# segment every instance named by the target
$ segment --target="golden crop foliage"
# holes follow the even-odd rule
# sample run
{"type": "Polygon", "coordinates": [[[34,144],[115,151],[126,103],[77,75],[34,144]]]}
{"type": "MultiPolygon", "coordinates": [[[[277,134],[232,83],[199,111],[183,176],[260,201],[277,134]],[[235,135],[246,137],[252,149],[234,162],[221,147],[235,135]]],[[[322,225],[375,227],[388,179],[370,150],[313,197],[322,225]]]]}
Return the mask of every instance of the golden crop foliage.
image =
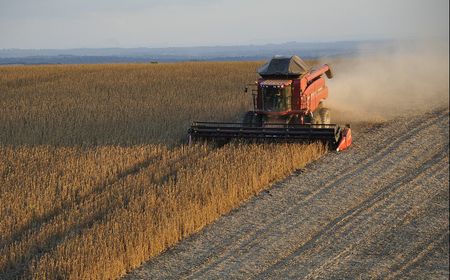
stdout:
{"type": "Polygon", "coordinates": [[[60,66],[0,67],[0,278],[69,279],[106,279],[117,278],[190,234],[199,230],[269,185],[325,153],[325,147],[319,144],[247,144],[231,143],[219,148],[202,144],[190,146],[181,143],[192,120],[235,120],[250,107],[251,97],[242,93],[243,85],[256,78],[255,70],[259,63],[249,62],[225,62],[221,63],[198,63],[60,66]]]}
{"type": "Polygon", "coordinates": [[[127,145],[165,143],[179,143],[192,120],[230,120],[240,112],[246,111],[251,103],[251,95],[242,93],[245,84],[256,79],[255,71],[259,63],[248,62],[223,63],[200,63],[105,65],[51,66],[25,66],[0,67],[0,143],[15,145],[25,144],[74,145],[90,144],[97,145],[127,145]]]}

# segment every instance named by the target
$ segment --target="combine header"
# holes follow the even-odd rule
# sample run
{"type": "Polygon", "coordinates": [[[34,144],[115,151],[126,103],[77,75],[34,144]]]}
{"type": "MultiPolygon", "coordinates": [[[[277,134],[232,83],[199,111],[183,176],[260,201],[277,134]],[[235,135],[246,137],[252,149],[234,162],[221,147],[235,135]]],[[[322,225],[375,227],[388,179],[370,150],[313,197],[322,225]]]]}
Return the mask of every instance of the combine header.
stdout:
{"type": "Polygon", "coordinates": [[[194,122],[189,130],[189,141],[200,139],[230,140],[235,139],[253,139],[273,141],[286,141],[290,142],[303,141],[323,141],[328,143],[339,152],[352,144],[351,130],[349,126],[341,127],[335,124],[331,124],[330,113],[329,109],[324,106],[324,101],[328,96],[328,88],[325,83],[324,73],[328,78],[332,78],[331,68],[326,64],[317,68],[311,68],[297,56],[287,57],[275,56],[271,61],[261,67],[258,72],[261,77],[254,85],[257,89],[252,89],[254,110],[247,112],[244,117],[242,123],[194,122]]]}

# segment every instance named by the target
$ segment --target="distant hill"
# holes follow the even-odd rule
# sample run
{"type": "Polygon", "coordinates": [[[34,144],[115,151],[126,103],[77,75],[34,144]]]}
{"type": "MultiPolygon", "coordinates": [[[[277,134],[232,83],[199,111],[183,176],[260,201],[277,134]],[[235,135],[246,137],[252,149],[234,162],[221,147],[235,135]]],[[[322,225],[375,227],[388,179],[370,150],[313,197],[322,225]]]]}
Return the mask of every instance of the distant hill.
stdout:
{"type": "Polygon", "coordinates": [[[355,54],[359,52],[375,49],[381,45],[390,44],[386,41],[343,41],[341,42],[301,43],[297,42],[290,42],[278,44],[235,46],[181,47],[157,48],[91,48],[69,49],[0,49],[0,64],[70,64],[93,63],[119,63],[142,62],[165,62],[188,61],[211,61],[244,60],[265,60],[277,54],[286,55],[296,54],[304,58],[312,58],[325,57],[355,54]]]}

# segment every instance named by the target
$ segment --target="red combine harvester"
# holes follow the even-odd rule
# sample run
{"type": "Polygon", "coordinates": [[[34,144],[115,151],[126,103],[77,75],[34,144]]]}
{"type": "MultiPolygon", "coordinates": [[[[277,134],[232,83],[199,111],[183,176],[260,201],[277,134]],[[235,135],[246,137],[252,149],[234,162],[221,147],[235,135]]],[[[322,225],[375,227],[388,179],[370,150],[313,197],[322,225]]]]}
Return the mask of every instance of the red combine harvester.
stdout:
{"type": "Polygon", "coordinates": [[[225,140],[238,139],[262,139],[280,141],[314,141],[318,140],[326,142],[332,147],[338,151],[348,148],[352,142],[351,130],[349,125],[342,127],[331,123],[330,112],[324,105],[324,101],[328,96],[328,90],[323,75],[332,78],[331,68],[326,64],[316,68],[312,68],[297,56],[287,57],[275,56],[272,60],[261,67],[258,72],[261,77],[254,85],[257,89],[252,89],[253,97],[253,110],[246,113],[241,123],[194,122],[188,132],[190,141],[198,139],[221,139],[225,140]]]}

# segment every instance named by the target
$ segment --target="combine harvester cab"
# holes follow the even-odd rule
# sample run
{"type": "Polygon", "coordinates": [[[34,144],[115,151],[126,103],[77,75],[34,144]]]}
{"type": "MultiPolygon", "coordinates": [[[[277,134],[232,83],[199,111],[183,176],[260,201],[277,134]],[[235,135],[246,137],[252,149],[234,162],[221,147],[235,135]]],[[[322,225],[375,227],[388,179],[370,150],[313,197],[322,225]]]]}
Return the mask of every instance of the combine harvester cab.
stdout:
{"type": "Polygon", "coordinates": [[[312,68],[297,56],[287,57],[275,56],[272,60],[261,67],[258,72],[261,77],[254,85],[257,89],[252,89],[253,103],[254,109],[246,113],[241,123],[194,122],[188,132],[190,142],[197,140],[212,140],[227,141],[235,139],[262,140],[268,142],[280,142],[323,141],[338,151],[344,150],[350,146],[352,142],[351,130],[349,125],[342,127],[331,122],[329,109],[323,105],[328,96],[328,88],[325,83],[324,75],[332,79],[331,68],[326,64],[316,68],[312,68]]]}

